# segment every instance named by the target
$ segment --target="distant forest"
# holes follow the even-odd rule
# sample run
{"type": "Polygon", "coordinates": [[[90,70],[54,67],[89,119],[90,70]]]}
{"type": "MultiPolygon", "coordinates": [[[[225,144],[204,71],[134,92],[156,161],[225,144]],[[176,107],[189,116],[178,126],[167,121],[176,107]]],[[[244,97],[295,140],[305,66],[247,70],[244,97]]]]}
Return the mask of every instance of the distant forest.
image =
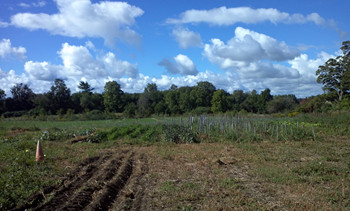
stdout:
{"type": "Polygon", "coordinates": [[[50,115],[81,114],[79,113],[105,114],[120,113],[127,117],[147,117],[153,115],[167,115],[172,116],[185,114],[226,113],[237,114],[252,113],[261,114],[303,112],[326,112],[331,110],[350,109],[349,101],[344,100],[345,103],[337,103],[336,96],[329,94],[325,94],[305,99],[297,99],[295,95],[281,95],[271,96],[271,89],[266,89],[260,93],[254,90],[250,92],[245,92],[241,90],[236,90],[231,94],[222,89],[218,89],[208,81],[198,82],[196,86],[189,86],[179,87],[172,85],[169,90],[159,91],[156,84],[151,83],[146,86],[143,93],[124,93],[121,89],[120,85],[115,81],[106,82],[103,94],[94,92],[94,89],[86,82],[81,81],[78,87],[81,91],[71,94],[70,90],[62,79],[56,79],[49,92],[42,94],[36,94],[25,84],[17,84],[11,88],[12,97],[6,97],[5,92],[0,89],[0,113],[3,118],[27,115],[33,117],[50,115]]]}

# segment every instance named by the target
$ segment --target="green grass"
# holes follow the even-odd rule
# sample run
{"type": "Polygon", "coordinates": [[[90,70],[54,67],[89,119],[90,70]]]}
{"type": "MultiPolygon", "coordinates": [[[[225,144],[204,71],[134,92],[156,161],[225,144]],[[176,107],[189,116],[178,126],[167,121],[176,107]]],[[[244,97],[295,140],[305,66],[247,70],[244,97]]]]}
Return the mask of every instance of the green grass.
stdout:
{"type": "MultiPolygon", "coordinates": [[[[58,184],[65,173],[87,157],[95,156],[107,149],[128,145],[144,146],[157,148],[155,156],[164,162],[184,167],[182,162],[194,164],[218,158],[213,156],[222,153],[230,155],[231,151],[239,166],[249,166],[247,173],[261,185],[260,189],[273,195],[281,195],[279,199],[288,209],[316,209],[324,207],[335,209],[350,209],[350,141],[349,111],[337,114],[298,115],[292,118],[282,117],[245,117],[240,124],[240,130],[228,130],[232,125],[216,125],[209,134],[201,131],[197,116],[190,131],[189,117],[103,120],[87,121],[49,121],[6,119],[0,119],[0,210],[6,210],[19,204],[31,195],[46,186],[58,184]],[[281,131],[277,141],[275,132],[263,132],[263,123],[284,124],[289,128],[287,132],[281,131]],[[45,157],[44,162],[35,163],[35,150],[38,139],[42,141],[45,157]],[[94,143],[71,144],[69,139],[78,135],[88,135],[94,143]],[[200,151],[194,151],[190,145],[181,146],[174,143],[190,143],[197,142],[202,141],[195,146],[200,151]],[[257,127],[256,134],[249,127],[248,123],[257,127]],[[311,126],[315,128],[316,138],[312,136],[311,126]],[[291,126],[295,128],[293,137],[289,132],[291,126]],[[297,125],[305,130],[296,131],[297,125]],[[308,200],[303,200],[307,194],[308,200]],[[225,133],[222,127],[226,127],[225,133]]],[[[245,182],[225,172],[227,169],[214,168],[210,162],[207,172],[191,172],[180,168],[172,173],[164,180],[160,180],[159,193],[168,193],[166,201],[175,209],[186,210],[197,209],[203,203],[209,210],[221,207],[229,209],[233,206],[219,206],[212,202],[208,190],[219,196],[222,203],[232,205],[233,200],[236,208],[263,209],[247,189],[245,182]],[[213,179],[210,175],[217,175],[213,179]]],[[[224,120],[222,116],[208,116],[214,121],[224,120]]]]}

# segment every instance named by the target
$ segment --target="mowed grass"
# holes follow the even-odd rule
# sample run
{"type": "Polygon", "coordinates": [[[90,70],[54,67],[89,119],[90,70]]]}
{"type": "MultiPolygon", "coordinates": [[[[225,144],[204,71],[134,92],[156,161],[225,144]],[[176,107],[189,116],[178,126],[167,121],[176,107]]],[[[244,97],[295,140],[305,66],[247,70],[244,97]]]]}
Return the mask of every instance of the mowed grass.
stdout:
{"type": "Polygon", "coordinates": [[[164,145],[148,148],[152,168],[150,177],[157,181],[153,190],[153,199],[159,199],[151,202],[155,208],[160,209],[165,207],[170,210],[230,210],[234,209],[251,210],[265,210],[276,209],[299,210],[350,209],[350,180],[349,175],[350,165],[350,145],[349,140],[331,140],[323,142],[310,142],[306,143],[296,142],[275,143],[271,142],[253,143],[206,143],[187,145],[164,145]]]}
{"type": "Polygon", "coordinates": [[[163,141],[159,142],[145,143],[135,135],[135,139],[131,136],[110,139],[101,143],[80,143],[72,144],[69,139],[42,141],[45,158],[43,162],[35,163],[36,142],[44,131],[54,128],[60,130],[79,131],[92,128],[108,132],[112,128],[116,128],[133,125],[156,125],[165,119],[161,118],[88,121],[38,121],[0,120],[0,210],[6,210],[20,204],[31,195],[49,185],[59,184],[60,180],[79,163],[84,159],[103,153],[108,149],[128,147],[136,149],[147,155],[150,169],[147,176],[148,180],[148,203],[156,210],[223,210],[240,209],[259,210],[282,209],[310,210],[329,209],[341,210],[350,208],[350,139],[348,134],[349,130],[344,117],[339,115],[339,122],[336,116],[331,116],[329,121],[322,119],[318,122],[316,118],[325,118],[325,116],[301,116],[296,121],[311,123],[321,123],[319,127],[315,128],[317,135],[317,141],[310,139],[298,141],[246,141],[236,142],[222,139],[214,144],[209,137],[202,138],[202,143],[196,144],[177,144],[163,141]]]}

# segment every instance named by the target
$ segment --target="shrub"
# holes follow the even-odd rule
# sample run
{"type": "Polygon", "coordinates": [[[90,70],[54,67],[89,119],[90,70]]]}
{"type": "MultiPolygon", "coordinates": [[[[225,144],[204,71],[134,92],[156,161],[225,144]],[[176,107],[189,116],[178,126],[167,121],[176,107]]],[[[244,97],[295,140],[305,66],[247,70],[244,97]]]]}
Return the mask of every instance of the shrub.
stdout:
{"type": "Polygon", "coordinates": [[[97,132],[92,134],[88,136],[87,141],[91,143],[100,143],[108,140],[107,135],[107,133],[103,131],[97,131],[97,132]]]}
{"type": "Polygon", "coordinates": [[[199,143],[200,141],[197,136],[193,131],[188,128],[184,126],[178,125],[163,125],[162,128],[164,139],[164,140],[168,142],[181,143],[199,143]]]}

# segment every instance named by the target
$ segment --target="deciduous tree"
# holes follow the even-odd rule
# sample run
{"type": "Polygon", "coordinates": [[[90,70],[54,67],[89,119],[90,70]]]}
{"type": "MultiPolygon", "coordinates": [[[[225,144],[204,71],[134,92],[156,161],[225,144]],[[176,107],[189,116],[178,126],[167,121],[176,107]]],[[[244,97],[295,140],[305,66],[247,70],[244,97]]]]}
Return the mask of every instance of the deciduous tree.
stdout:
{"type": "Polygon", "coordinates": [[[12,97],[14,102],[15,108],[14,110],[29,110],[33,108],[33,101],[32,103],[33,98],[35,95],[33,91],[29,88],[27,84],[19,83],[12,87],[10,91],[11,91],[13,97],[12,97]]]}
{"type": "Polygon", "coordinates": [[[344,98],[344,96],[350,92],[350,41],[345,41],[347,42],[343,42],[343,46],[341,48],[343,55],[339,56],[336,59],[332,58],[327,61],[324,65],[320,66],[316,72],[317,78],[317,82],[324,85],[323,89],[328,92],[336,94],[339,102],[344,98]]]}
{"type": "Polygon", "coordinates": [[[213,95],[211,103],[212,105],[211,109],[213,113],[218,112],[226,112],[228,109],[228,98],[229,94],[225,91],[221,89],[215,91],[213,95]]]}
{"type": "Polygon", "coordinates": [[[124,94],[119,84],[115,81],[110,81],[105,84],[103,98],[104,98],[104,102],[105,110],[109,112],[121,112],[123,107],[123,101],[122,103],[123,94],[124,94]]]}
{"type": "Polygon", "coordinates": [[[51,112],[55,114],[58,110],[62,110],[60,111],[64,112],[72,105],[71,96],[71,92],[69,88],[66,85],[63,79],[55,79],[54,85],[52,86],[50,91],[47,94],[48,97],[50,101],[50,108],[51,112]]]}

